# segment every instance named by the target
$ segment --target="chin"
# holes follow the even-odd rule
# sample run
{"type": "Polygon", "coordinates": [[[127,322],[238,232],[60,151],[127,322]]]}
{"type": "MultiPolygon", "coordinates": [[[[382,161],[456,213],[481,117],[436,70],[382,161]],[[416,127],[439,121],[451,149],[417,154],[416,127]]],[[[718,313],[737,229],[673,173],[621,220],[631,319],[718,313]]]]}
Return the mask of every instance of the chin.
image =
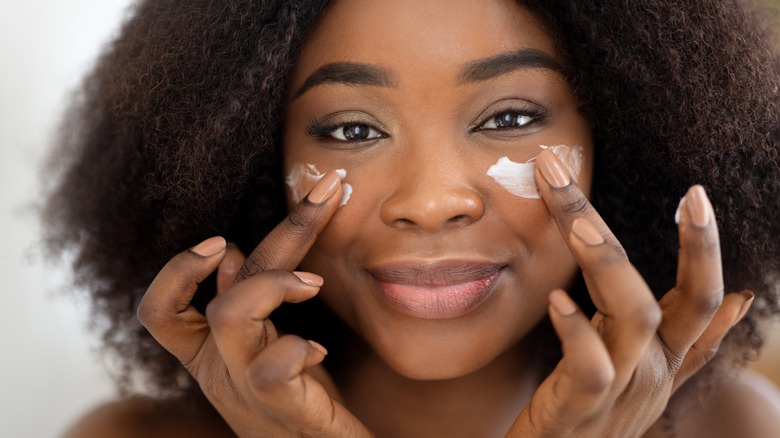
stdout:
{"type": "Polygon", "coordinates": [[[406,378],[417,380],[443,380],[454,379],[474,373],[492,363],[516,345],[519,336],[475,336],[474,332],[459,330],[450,331],[446,336],[436,336],[442,333],[433,333],[419,329],[414,331],[413,336],[407,336],[403,333],[387,333],[385,338],[367,341],[381,360],[394,372],[406,378]]]}

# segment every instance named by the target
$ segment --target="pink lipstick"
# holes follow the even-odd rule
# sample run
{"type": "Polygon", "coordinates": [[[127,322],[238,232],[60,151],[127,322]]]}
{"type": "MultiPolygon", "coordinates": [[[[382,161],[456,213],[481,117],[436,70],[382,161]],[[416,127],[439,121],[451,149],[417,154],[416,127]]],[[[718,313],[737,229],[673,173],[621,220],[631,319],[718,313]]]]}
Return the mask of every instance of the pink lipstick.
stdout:
{"type": "Polygon", "coordinates": [[[501,264],[451,260],[442,261],[408,262],[396,263],[372,267],[367,270],[375,277],[379,297],[392,309],[411,317],[427,319],[438,319],[455,318],[469,313],[485,301],[490,295],[503,267],[501,264]]]}

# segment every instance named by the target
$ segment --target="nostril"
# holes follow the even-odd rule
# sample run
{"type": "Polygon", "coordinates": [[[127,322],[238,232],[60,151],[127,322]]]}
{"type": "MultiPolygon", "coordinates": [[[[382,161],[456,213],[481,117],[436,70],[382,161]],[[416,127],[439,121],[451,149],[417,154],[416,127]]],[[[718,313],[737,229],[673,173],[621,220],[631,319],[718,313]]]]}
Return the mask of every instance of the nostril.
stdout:
{"type": "Polygon", "coordinates": [[[450,218],[449,222],[456,223],[466,223],[471,222],[471,218],[467,215],[463,214],[450,218]]]}
{"type": "Polygon", "coordinates": [[[409,227],[413,227],[415,224],[415,222],[409,219],[401,218],[395,220],[396,227],[397,226],[403,228],[409,227]]]}

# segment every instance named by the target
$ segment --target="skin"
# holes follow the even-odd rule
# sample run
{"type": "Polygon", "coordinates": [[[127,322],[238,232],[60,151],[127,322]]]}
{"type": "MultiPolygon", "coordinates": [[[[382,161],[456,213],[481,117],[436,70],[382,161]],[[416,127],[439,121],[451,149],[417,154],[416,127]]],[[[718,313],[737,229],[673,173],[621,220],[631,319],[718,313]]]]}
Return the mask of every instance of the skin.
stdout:
{"type": "Polygon", "coordinates": [[[395,83],[389,87],[325,83],[289,100],[284,141],[286,171],[295,163],[312,162],[324,169],[345,168],[354,191],[349,204],[338,211],[302,263],[302,267],[327,278],[320,297],[361,336],[392,370],[408,378],[424,380],[456,378],[487,366],[526,335],[546,315],[546,295],[551,289],[569,287],[577,267],[543,201],[515,197],[485,175],[489,167],[502,155],[522,163],[539,153],[538,144],[583,144],[587,171],[580,176],[581,187],[588,191],[592,149],[588,122],[577,110],[577,103],[565,78],[551,69],[521,68],[489,80],[460,84],[460,74],[470,63],[532,47],[555,60],[554,44],[541,26],[517,8],[507,10],[505,2],[456,3],[461,14],[448,14],[430,22],[442,5],[434,1],[412,6],[403,2],[372,2],[368,3],[336,2],[305,45],[291,79],[292,96],[317,69],[334,62],[351,61],[387,70],[395,83]],[[439,320],[412,318],[388,308],[371,292],[375,287],[370,268],[391,263],[425,263],[449,259],[488,261],[504,265],[494,295],[475,311],[458,318],[439,320]],[[307,135],[307,126],[314,119],[329,123],[360,122],[384,131],[385,138],[350,143],[307,135]],[[494,113],[544,106],[547,118],[513,131],[486,130],[470,132],[494,113]]]}
{"type": "Polygon", "coordinates": [[[557,60],[552,39],[529,12],[509,1],[476,2],[460,1],[436,2],[339,1],[328,11],[303,50],[292,76],[285,134],[285,166],[310,161],[322,169],[346,168],[355,190],[348,205],[338,208],[343,190],[336,172],[328,172],[246,259],[217,236],[173,258],[149,288],[138,310],[140,322],[192,373],[213,405],[239,436],[425,436],[657,436],[661,429],[654,425],[674,391],[709,360],[729,328],[744,315],[750,304],[750,294],[723,294],[717,227],[711,207],[701,186],[690,189],[680,210],[680,254],[677,285],[658,304],[610,231],[587,201],[592,155],[590,131],[563,76],[549,68],[521,68],[485,81],[461,84],[457,73],[470,63],[521,48],[532,48],[557,60]],[[371,266],[398,260],[465,259],[498,259],[503,267],[491,295],[476,308],[453,319],[414,318],[380,303],[370,273],[371,266]],[[345,380],[334,383],[321,368],[324,349],[298,337],[278,334],[268,316],[282,302],[300,302],[318,293],[366,344],[356,349],[345,380]],[[549,151],[538,155],[536,178],[543,200],[526,200],[512,196],[484,174],[499,155],[525,162],[527,150],[540,144],[583,144],[586,169],[575,182],[549,151]],[[388,68],[393,86],[369,86],[328,82],[296,93],[318,67],[343,60],[388,68]],[[470,129],[486,110],[507,110],[494,104],[508,98],[539,102],[547,108],[544,119],[510,132],[487,132],[470,129]],[[307,136],[307,127],[313,117],[323,120],[352,111],[346,122],[375,120],[386,136],[358,145],[307,136]],[[564,359],[540,384],[523,339],[548,314],[563,345],[564,359]],[[579,264],[599,312],[589,320],[560,288],[569,286],[579,264]],[[199,282],[218,269],[218,293],[203,316],[188,303],[199,282]]]}

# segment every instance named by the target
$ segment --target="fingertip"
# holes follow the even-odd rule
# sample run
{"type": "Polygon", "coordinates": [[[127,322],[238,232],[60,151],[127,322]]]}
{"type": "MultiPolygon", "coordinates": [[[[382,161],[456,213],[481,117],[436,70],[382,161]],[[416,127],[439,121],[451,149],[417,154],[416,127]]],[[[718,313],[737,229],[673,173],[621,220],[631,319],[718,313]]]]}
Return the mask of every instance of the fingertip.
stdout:
{"type": "Polygon", "coordinates": [[[299,280],[308,285],[318,287],[322,286],[324,283],[324,279],[320,276],[312,273],[300,271],[294,271],[293,273],[299,280]]]}
{"type": "Polygon", "coordinates": [[[341,175],[339,175],[337,171],[329,171],[318,181],[309,193],[306,198],[310,202],[314,204],[321,204],[323,203],[335,195],[341,185],[341,175]]]}
{"type": "Polygon", "coordinates": [[[308,340],[308,343],[317,350],[323,355],[327,355],[328,353],[327,349],[323,346],[317,342],[312,340],[308,340]]]}
{"type": "Polygon", "coordinates": [[[548,297],[550,305],[555,312],[564,317],[572,315],[577,312],[577,304],[570,298],[566,292],[560,289],[556,289],[551,292],[548,297]]]}
{"type": "Polygon", "coordinates": [[[201,257],[207,258],[218,254],[225,250],[227,243],[223,237],[219,236],[214,236],[202,242],[190,249],[190,251],[201,257]]]}
{"type": "Polygon", "coordinates": [[[732,324],[732,327],[739,323],[747,314],[753,303],[755,295],[752,291],[746,290],[739,293],[745,300],[742,304],[739,311],[732,324]]]}

